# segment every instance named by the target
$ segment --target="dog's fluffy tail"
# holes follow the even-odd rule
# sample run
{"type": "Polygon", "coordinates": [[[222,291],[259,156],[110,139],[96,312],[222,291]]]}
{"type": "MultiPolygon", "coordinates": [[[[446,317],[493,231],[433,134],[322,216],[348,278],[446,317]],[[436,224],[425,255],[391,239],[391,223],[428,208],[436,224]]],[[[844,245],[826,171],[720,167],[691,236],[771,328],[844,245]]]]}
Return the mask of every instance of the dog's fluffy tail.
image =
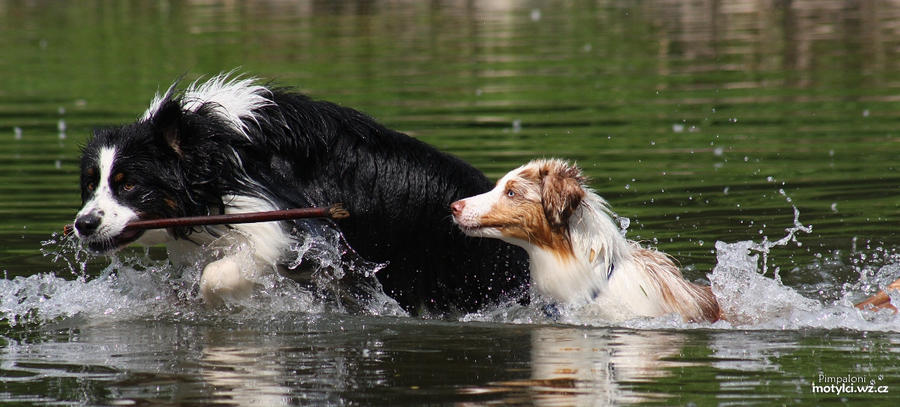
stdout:
{"type": "Polygon", "coordinates": [[[679,269],[674,263],[669,256],[656,250],[643,248],[634,243],[633,258],[640,268],[646,272],[656,287],[661,296],[666,312],[678,312],[686,319],[694,322],[703,321],[713,322],[721,318],[719,305],[709,286],[703,286],[691,283],[684,279],[679,269]]]}

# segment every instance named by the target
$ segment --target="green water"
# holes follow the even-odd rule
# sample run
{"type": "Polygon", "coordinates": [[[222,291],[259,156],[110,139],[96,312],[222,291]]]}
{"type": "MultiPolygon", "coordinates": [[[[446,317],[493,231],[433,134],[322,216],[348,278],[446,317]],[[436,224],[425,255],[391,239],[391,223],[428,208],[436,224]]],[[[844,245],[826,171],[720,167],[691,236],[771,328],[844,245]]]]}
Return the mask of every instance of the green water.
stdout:
{"type": "Polygon", "coordinates": [[[62,308],[85,308],[78,315],[41,319],[58,311],[37,305],[15,325],[0,319],[0,404],[342,404],[421,403],[608,404],[853,404],[863,399],[876,406],[900,395],[900,320],[885,316],[848,316],[834,310],[900,275],[897,228],[900,176],[896,163],[900,146],[900,8],[886,2],[657,1],[327,2],[186,2],[172,1],[0,2],[0,271],[5,272],[3,299],[20,303],[30,288],[62,308]],[[819,309],[764,326],[693,326],[663,321],[604,328],[589,321],[568,325],[483,315],[461,322],[303,312],[211,315],[195,303],[175,306],[128,300],[159,288],[125,271],[112,284],[98,276],[108,261],[93,259],[83,280],[41,253],[42,241],[71,221],[80,204],[77,177],[79,148],[94,127],[131,122],[143,112],[154,93],[182,77],[182,84],[233,69],[361,110],[387,125],[462,157],[494,178],[533,158],[556,156],[577,161],[592,179],[591,185],[631,222],[627,235],[676,256],[690,279],[701,280],[718,264],[714,242],[777,240],[793,222],[793,204],[813,232],[797,234],[798,242],[773,249],[767,260],[767,277],[777,271],[786,286],[822,303],[819,309]],[[820,376],[864,376],[890,388],[886,395],[812,393],[820,376]],[[109,289],[111,301],[95,303],[109,289]]]}

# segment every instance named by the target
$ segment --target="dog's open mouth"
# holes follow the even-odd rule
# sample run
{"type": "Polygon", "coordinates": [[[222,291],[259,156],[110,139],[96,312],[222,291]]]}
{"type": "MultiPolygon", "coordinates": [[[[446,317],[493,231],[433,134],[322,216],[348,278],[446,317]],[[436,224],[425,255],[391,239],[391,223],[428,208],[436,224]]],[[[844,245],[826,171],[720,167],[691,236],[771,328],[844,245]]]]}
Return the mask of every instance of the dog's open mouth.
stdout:
{"type": "Polygon", "coordinates": [[[140,230],[126,230],[116,236],[110,237],[86,239],[84,242],[91,251],[102,254],[116,251],[124,247],[140,238],[144,231],[140,230]]]}

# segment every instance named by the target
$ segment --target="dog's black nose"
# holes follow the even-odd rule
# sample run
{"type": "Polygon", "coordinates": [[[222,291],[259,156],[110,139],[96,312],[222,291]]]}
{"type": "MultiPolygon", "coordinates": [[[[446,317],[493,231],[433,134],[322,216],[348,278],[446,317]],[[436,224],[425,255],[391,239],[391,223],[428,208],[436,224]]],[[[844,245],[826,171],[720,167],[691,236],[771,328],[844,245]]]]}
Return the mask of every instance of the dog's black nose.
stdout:
{"type": "Polygon", "coordinates": [[[88,236],[94,233],[99,227],[103,219],[95,212],[90,212],[84,215],[77,218],[75,222],[75,228],[80,235],[84,236],[88,236]]]}

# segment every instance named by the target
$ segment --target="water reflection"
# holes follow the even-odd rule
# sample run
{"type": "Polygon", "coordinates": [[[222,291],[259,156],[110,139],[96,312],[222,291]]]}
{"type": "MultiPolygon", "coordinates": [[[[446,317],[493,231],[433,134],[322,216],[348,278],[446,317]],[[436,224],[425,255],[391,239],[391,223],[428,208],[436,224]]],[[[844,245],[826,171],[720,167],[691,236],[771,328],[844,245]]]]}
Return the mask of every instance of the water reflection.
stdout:
{"type": "Polygon", "coordinates": [[[746,332],[742,335],[729,335],[715,334],[711,335],[709,346],[713,359],[711,365],[724,371],[757,372],[775,372],[783,370],[777,362],[777,358],[782,356],[788,350],[797,346],[796,340],[788,336],[773,334],[769,332],[746,332]]]}
{"type": "MultiPolygon", "coordinates": [[[[111,400],[177,405],[187,402],[199,402],[205,404],[231,404],[253,406],[278,406],[292,404],[292,388],[285,385],[290,374],[281,361],[296,355],[285,351],[287,342],[262,335],[256,330],[208,328],[155,323],[152,330],[138,322],[118,322],[114,326],[100,325],[92,326],[86,321],[69,321],[65,324],[85,325],[80,328],[64,328],[37,341],[2,339],[7,341],[0,358],[0,376],[7,391],[25,400],[38,400],[79,404],[106,404],[111,400]]],[[[306,378],[329,384],[325,393],[341,388],[341,377],[332,377],[330,369],[322,368],[306,378]]],[[[312,397],[315,392],[305,392],[305,397],[312,397]]],[[[302,369],[298,364],[291,369],[302,369]]]]}
{"type": "MultiPolygon", "coordinates": [[[[282,406],[291,404],[290,389],[282,385],[285,373],[270,355],[276,353],[277,349],[258,346],[210,345],[203,348],[199,366],[200,373],[207,386],[211,391],[210,398],[218,400],[223,400],[243,406],[282,406]]],[[[242,336],[256,336],[256,333],[244,332],[242,336]]]]}
{"type": "Polygon", "coordinates": [[[531,331],[531,344],[530,379],[524,380],[494,382],[488,387],[465,388],[464,394],[502,393],[506,402],[520,402],[525,399],[534,404],[545,406],[568,405],[611,405],[619,403],[637,403],[669,398],[663,389],[641,389],[640,383],[650,383],[673,374],[673,369],[701,365],[697,362],[678,360],[688,339],[686,335],[676,332],[564,327],[537,327],[531,331]]]}
{"type": "Polygon", "coordinates": [[[786,85],[793,87],[808,87],[821,85],[823,80],[834,79],[847,85],[865,81],[870,86],[890,79],[881,74],[894,68],[896,50],[892,45],[900,32],[897,23],[900,14],[898,1],[850,2],[835,0],[776,1],[718,0],[692,1],[660,0],[646,3],[644,9],[663,32],[660,43],[660,73],[665,75],[704,72],[787,72],[783,82],[774,78],[758,77],[717,85],[726,88],[753,88],[786,85]],[[840,55],[861,54],[859,58],[844,61],[841,67],[830,66],[840,55]]]}
{"type": "Polygon", "coordinates": [[[532,389],[535,393],[535,401],[541,405],[610,405],[619,402],[632,402],[649,401],[655,395],[636,392],[629,385],[637,382],[645,382],[671,374],[669,369],[688,364],[669,360],[681,352],[686,337],[676,332],[603,330],[591,330],[572,328],[543,328],[534,330],[532,334],[532,389]]]}

